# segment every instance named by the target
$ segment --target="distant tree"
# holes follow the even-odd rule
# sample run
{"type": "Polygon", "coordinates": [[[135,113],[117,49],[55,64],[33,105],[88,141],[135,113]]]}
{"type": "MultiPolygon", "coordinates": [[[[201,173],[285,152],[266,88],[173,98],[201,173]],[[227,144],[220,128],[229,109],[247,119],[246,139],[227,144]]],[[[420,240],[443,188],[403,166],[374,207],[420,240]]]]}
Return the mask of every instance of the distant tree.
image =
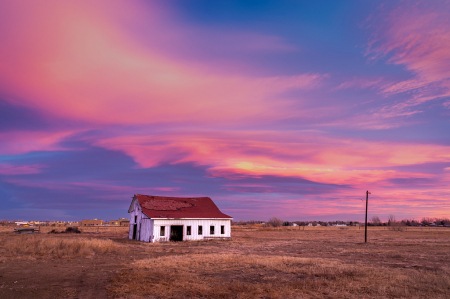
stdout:
{"type": "Polygon", "coordinates": [[[267,221],[268,225],[275,227],[279,227],[283,225],[283,221],[280,219],[276,217],[271,217],[273,218],[270,218],[268,222],[267,221]]]}
{"type": "Polygon", "coordinates": [[[378,216],[373,216],[371,221],[374,226],[381,226],[382,224],[378,216]]]}
{"type": "Polygon", "coordinates": [[[395,216],[391,214],[390,216],[389,214],[388,227],[389,225],[389,230],[398,231],[404,231],[405,227],[405,223],[402,221],[396,221],[395,216]]]}
{"type": "Polygon", "coordinates": [[[423,219],[422,217],[421,224],[425,226],[427,225],[431,225],[429,224],[433,223],[433,219],[424,217],[423,219]]]}
{"type": "Polygon", "coordinates": [[[388,222],[388,226],[394,226],[396,224],[396,220],[394,215],[390,214],[392,215],[389,215],[388,222]]]}

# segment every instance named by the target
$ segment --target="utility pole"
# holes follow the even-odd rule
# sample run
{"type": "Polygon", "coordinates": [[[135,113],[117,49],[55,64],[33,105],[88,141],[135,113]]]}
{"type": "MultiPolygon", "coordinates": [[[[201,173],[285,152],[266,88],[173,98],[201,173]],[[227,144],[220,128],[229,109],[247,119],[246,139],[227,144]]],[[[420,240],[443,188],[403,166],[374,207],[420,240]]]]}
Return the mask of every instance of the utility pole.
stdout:
{"type": "Polygon", "coordinates": [[[368,205],[368,195],[371,194],[367,189],[366,194],[366,205],[365,222],[365,243],[367,243],[367,221],[368,205]]]}

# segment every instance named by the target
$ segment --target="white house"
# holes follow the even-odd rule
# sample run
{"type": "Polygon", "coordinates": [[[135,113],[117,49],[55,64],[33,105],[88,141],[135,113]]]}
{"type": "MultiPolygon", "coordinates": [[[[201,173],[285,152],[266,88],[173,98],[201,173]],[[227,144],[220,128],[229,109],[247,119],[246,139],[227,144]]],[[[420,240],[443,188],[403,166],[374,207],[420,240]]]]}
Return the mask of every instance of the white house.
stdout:
{"type": "Polygon", "coordinates": [[[172,197],[165,197],[135,194],[132,200],[129,210],[130,215],[129,238],[146,242],[198,240],[218,238],[230,238],[231,224],[232,217],[222,213],[209,197],[188,198],[172,197]]]}

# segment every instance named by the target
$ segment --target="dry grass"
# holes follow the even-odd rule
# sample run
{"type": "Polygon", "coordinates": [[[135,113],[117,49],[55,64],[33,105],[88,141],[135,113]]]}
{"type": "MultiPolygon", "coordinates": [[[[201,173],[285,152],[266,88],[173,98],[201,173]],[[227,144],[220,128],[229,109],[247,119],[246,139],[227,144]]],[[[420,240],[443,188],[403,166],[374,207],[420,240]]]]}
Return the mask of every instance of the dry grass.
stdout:
{"type": "MultiPolygon", "coordinates": [[[[82,226],[78,227],[81,232],[86,233],[112,233],[121,234],[128,233],[129,229],[129,227],[117,226],[101,226],[81,227],[82,226]]],[[[58,231],[63,231],[68,227],[64,226],[54,226],[56,227],[48,226],[41,226],[40,229],[42,233],[47,233],[54,229],[58,231]]]]}
{"type": "Polygon", "coordinates": [[[427,271],[405,270],[346,264],[339,261],[330,260],[282,256],[267,256],[224,254],[215,254],[197,255],[190,255],[155,258],[138,261],[114,280],[115,285],[109,289],[118,297],[123,298],[315,298],[319,297],[350,298],[425,298],[433,294],[433,298],[445,298],[450,287],[450,276],[427,271]]]}
{"type": "Polygon", "coordinates": [[[0,239],[0,252],[3,260],[9,259],[22,258],[32,259],[41,258],[47,259],[54,258],[64,258],[91,257],[97,254],[103,254],[111,252],[115,252],[120,253],[125,251],[124,246],[108,239],[101,239],[78,237],[65,237],[42,235],[10,235],[0,239]]]}
{"type": "Polygon", "coordinates": [[[450,229],[409,228],[405,231],[393,231],[383,227],[369,227],[369,243],[364,244],[364,230],[357,227],[349,227],[346,231],[335,227],[280,228],[261,228],[249,226],[240,226],[232,231],[233,241],[188,242],[144,245],[147,257],[143,260],[124,265],[125,269],[113,279],[113,284],[109,289],[110,293],[117,298],[382,298],[447,298],[450,287],[450,229]]]}
{"type": "MultiPolygon", "coordinates": [[[[104,281],[103,284],[92,284],[95,289],[108,289],[110,295],[117,298],[447,298],[450,290],[450,228],[408,228],[404,231],[392,231],[384,227],[369,227],[368,244],[364,243],[364,228],[350,227],[345,230],[332,227],[318,227],[269,229],[247,226],[232,228],[232,241],[183,242],[150,244],[126,239],[127,228],[91,228],[91,234],[85,231],[81,234],[59,234],[15,235],[12,231],[0,232],[0,260],[6,261],[2,265],[3,270],[19,278],[38,271],[56,279],[64,268],[58,265],[63,263],[67,269],[65,277],[60,279],[62,285],[71,280],[70,288],[85,289],[85,273],[78,277],[73,275],[73,269],[84,263],[82,271],[92,264],[88,271],[92,282],[104,281]],[[59,269],[41,269],[43,264],[51,264],[59,269]],[[31,262],[25,259],[41,259],[45,260],[31,262]],[[107,267],[113,271],[104,271],[107,267]],[[73,259],[59,260],[69,257],[73,259]]],[[[27,276],[27,283],[19,287],[12,278],[9,286],[0,290],[10,290],[11,298],[16,298],[13,293],[28,288],[34,296],[34,288],[42,287],[47,292],[53,292],[53,286],[44,287],[47,283],[46,276],[33,276],[27,276]],[[35,284],[29,285],[31,279],[35,284]]],[[[90,296],[77,294],[69,298],[86,298],[90,296]]]]}

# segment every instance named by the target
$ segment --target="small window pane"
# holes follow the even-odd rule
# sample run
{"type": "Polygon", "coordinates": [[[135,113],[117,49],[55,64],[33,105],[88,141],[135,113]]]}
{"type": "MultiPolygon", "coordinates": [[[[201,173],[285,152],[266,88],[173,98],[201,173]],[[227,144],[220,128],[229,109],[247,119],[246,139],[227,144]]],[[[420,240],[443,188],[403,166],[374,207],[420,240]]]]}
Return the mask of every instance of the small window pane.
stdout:
{"type": "Polygon", "coordinates": [[[191,235],[191,226],[187,226],[187,235],[191,235]]]}
{"type": "Polygon", "coordinates": [[[160,236],[165,236],[165,226],[161,226],[160,229],[160,236]]]}
{"type": "Polygon", "coordinates": [[[225,234],[225,228],[222,224],[221,229],[221,234],[225,234]]]}
{"type": "Polygon", "coordinates": [[[202,235],[202,227],[201,224],[198,228],[198,235],[202,235]]]}
{"type": "Polygon", "coordinates": [[[210,226],[210,235],[214,235],[214,226],[210,226]]]}

